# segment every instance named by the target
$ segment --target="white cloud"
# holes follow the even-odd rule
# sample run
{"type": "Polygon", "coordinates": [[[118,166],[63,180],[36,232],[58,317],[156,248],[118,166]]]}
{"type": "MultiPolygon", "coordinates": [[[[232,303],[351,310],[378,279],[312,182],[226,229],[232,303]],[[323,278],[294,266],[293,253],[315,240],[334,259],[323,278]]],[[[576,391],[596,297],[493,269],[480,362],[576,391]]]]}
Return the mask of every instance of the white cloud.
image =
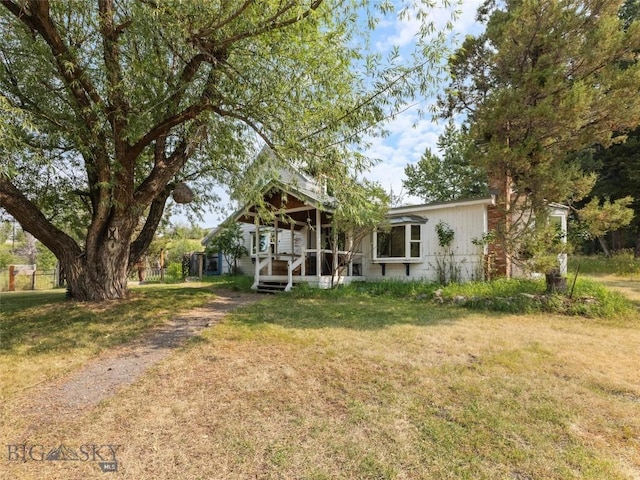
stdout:
{"type": "MultiPolygon", "coordinates": [[[[429,118],[420,118],[415,108],[401,113],[386,126],[390,133],[389,137],[369,139],[370,146],[365,152],[370,158],[378,158],[381,162],[364,175],[368,179],[380,183],[385,190],[392,191],[396,195],[403,191],[404,170],[407,165],[417,163],[428,146],[435,151],[438,137],[444,128],[444,122],[436,123],[429,118]]],[[[419,203],[421,199],[408,197],[403,200],[406,202],[419,203]]]]}
{"type": "Polygon", "coordinates": [[[389,51],[392,47],[396,46],[402,49],[411,45],[417,40],[422,26],[424,22],[431,22],[436,32],[444,31],[450,21],[453,26],[451,34],[461,37],[468,33],[477,33],[479,27],[475,20],[477,8],[482,4],[483,0],[464,0],[459,7],[437,6],[426,11],[427,13],[420,18],[418,14],[420,7],[414,6],[407,7],[404,11],[408,14],[403,18],[399,18],[398,12],[403,10],[403,1],[396,1],[397,12],[380,23],[374,34],[379,39],[373,42],[377,50],[384,53],[389,51]],[[457,10],[457,15],[453,15],[457,10]]]}
{"type": "MultiPolygon", "coordinates": [[[[365,152],[368,156],[381,159],[381,163],[372,168],[366,177],[379,183],[388,190],[392,189],[395,194],[401,191],[405,165],[418,162],[426,148],[437,149],[437,139],[444,129],[445,122],[434,123],[430,118],[420,118],[415,108],[401,113],[386,126],[390,133],[389,137],[371,139],[371,147],[365,152]]],[[[394,45],[408,49],[417,38],[420,28],[420,22],[413,13],[408,19],[402,20],[397,18],[387,19],[379,25],[379,30],[374,35],[380,37],[374,44],[379,51],[386,52],[394,45]]],[[[466,34],[477,34],[481,28],[475,21],[476,10],[484,0],[464,0],[459,9],[459,14],[454,23],[452,34],[457,34],[456,40],[461,42],[466,34]]],[[[443,8],[435,8],[428,17],[438,29],[444,29],[450,19],[451,10],[443,8]]],[[[432,100],[423,98],[422,103],[425,104],[432,100]]],[[[403,1],[399,0],[396,4],[400,7],[403,1]]],[[[420,201],[414,198],[407,200],[420,201]]]]}
{"type": "Polygon", "coordinates": [[[385,52],[389,51],[394,46],[403,47],[412,43],[415,41],[420,28],[420,22],[414,18],[407,20],[401,20],[397,19],[386,24],[387,28],[383,29],[381,27],[380,32],[375,36],[379,36],[379,40],[375,42],[375,46],[378,51],[385,52]]]}

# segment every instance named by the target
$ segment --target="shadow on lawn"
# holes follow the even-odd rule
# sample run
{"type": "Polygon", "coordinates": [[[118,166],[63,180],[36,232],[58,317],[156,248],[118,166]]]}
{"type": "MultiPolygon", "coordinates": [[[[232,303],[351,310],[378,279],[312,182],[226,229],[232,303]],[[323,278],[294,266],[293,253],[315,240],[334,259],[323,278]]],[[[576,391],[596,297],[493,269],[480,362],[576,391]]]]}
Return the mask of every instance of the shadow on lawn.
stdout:
{"type": "Polygon", "coordinates": [[[595,279],[611,289],[619,292],[626,296],[631,301],[640,309],[640,280],[634,280],[623,278],[616,276],[602,276],[595,279]]]}
{"type": "Polygon", "coordinates": [[[54,351],[66,351],[77,348],[95,348],[96,350],[120,344],[132,339],[154,326],[173,316],[180,310],[191,307],[193,303],[211,295],[211,288],[173,287],[168,292],[166,288],[152,288],[132,292],[131,297],[125,300],[96,303],[82,303],[65,300],[65,291],[31,292],[17,292],[13,294],[3,294],[0,321],[0,353],[20,352],[20,354],[29,355],[54,351]]]}
{"type": "MultiPolygon", "coordinates": [[[[351,296],[340,298],[293,298],[287,295],[279,295],[270,299],[236,311],[233,316],[233,321],[250,326],[259,326],[265,324],[279,325],[286,328],[305,329],[340,328],[362,330],[382,329],[390,326],[403,324],[427,326],[451,323],[475,313],[466,309],[451,307],[442,307],[435,305],[428,300],[404,299],[389,297],[365,297],[351,296]]],[[[500,316],[500,312],[490,314],[500,316]]]]}

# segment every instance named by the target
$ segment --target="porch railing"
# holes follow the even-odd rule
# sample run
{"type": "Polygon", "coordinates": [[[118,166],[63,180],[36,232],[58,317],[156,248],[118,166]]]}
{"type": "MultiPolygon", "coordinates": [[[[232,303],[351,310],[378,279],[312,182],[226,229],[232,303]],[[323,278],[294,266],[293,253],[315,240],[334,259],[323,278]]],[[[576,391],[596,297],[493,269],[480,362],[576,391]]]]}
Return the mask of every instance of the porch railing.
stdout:
{"type": "Polygon", "coordinates": [[[293,284],[293,271],[297,268],[302,265],[305,260],[305,256],[303,255],[293,262],[290,260],[288,260],[288,282],[286,287],[284,291],[287,292],[291,291],[293,284]]]}
{"type": "MultiPolygon", "coordinates": [[[[326,256],[336,253],[326,249],[319,250],[311,249],[303,249],[301,254],[283,253],[269,253],[264,256],[254,257],[254,261],[255,276],[253,284],[251,288],[257,290],[262,276],[269,277],[268,280],[272,280],[276,277],[282,278],[284,275],[284,262],[286,259],[286,267],[287,283],[284,291],[291,291],[293,284],[293,277],[296,276],[306,277],[308,275],[315,277],[330,276],[330,273],[325,273],[325,267],[330,268],[327,260],[326,256]],[[318,254],[321,254],[320,270],[316,263],[318,254]],[[275,265],[276,261],[282,261],[283,265],[279,264],[275,265]],[[266,267],[266,273],[262,274],[261,271],[266,267]],[[277,266],[278,273],[273,273],[277,266]],[[298,273],[294,275],[294,272],[299,269],[298,273]],[[309,260],[310,264],[306,265],[309,260]]],[[[361,268],[358,268],[357,272],[349,265],[341,272],[340,277],[347,276],[361,276],[361,268]]],[[[338,251],[339,256],[348,254],[348,252],[338,251]]],[[[363,253],[357,253],[354,257],[362,257],[363,253]]]]}
{"type": "Polygon", "coordinates": [[[253,284],[251,289],[255,290],[258,288],[259,280],[259,273],[261,269],[268,265],[269,267],[269,273],[270,273],[273,255],[269,255],[260,260],[258,256],[256,259],[257,265],[256,269],[256,273],[253,284]]]}

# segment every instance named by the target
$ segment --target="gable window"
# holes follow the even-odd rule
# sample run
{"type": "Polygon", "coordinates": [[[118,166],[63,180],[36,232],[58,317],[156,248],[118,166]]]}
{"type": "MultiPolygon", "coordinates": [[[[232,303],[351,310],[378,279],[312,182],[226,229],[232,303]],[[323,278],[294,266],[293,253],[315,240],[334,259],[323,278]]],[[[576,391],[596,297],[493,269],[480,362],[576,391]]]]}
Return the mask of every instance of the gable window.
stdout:
{"type": "Polygon", "coordinates": [[[376,232],[374,239],[375,243],[375,255],[374,259],[418,259],[421,255],[421,234],[422,230],[421,226],[426,220],[419,217],[400,217],[398,218],[392,218],[390,222],[392,226],[388,230],[376,232]]]}

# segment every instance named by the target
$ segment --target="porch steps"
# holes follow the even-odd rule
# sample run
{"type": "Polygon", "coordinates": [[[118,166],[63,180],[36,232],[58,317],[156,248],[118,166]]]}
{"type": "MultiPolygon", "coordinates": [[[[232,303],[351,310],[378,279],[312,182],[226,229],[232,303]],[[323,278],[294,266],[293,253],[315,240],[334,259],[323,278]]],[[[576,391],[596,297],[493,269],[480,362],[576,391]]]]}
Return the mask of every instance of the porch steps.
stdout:
{"type": "Polygon", "coordinates": [[[272,294],[284,291],[288,283],[284,282],[270,281],[272,282],[262,282],[258,284],[257,289],[257,293],[268,293],[272,294]]]}

